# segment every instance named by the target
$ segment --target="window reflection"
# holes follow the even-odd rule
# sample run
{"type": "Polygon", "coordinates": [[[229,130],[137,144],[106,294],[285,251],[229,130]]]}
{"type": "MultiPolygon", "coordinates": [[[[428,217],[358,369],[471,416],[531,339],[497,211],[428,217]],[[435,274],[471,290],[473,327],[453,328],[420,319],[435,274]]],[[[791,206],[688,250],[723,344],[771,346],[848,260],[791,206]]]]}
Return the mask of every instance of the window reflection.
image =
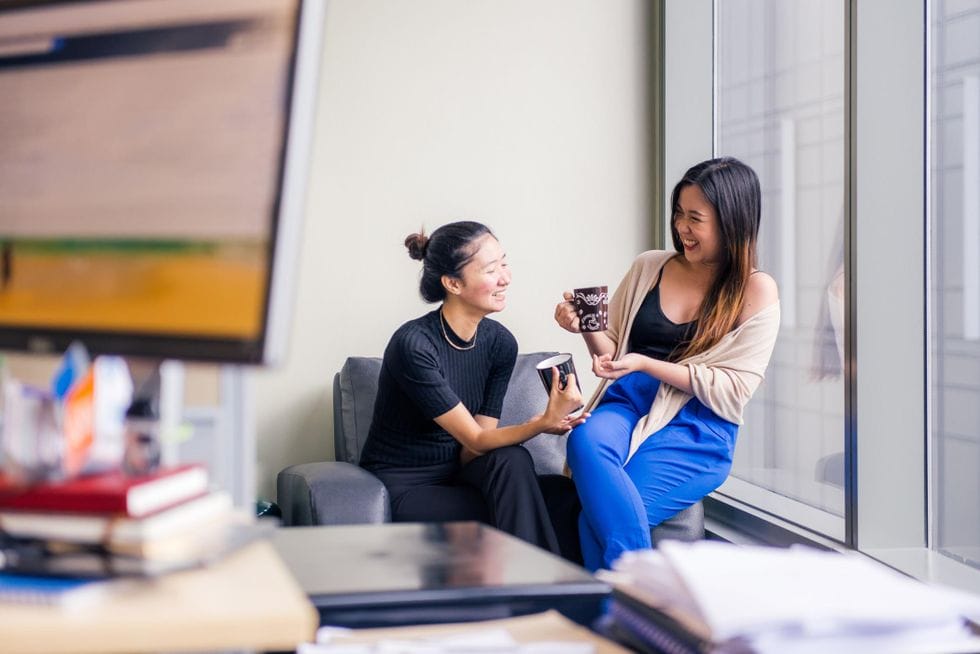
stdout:
{"type": "Polygon", "coordinates": [[[930,219],[932,239],[932,423],[936,525],[935,544],[941,553],[980,569],[980,431],[980,37],[980,0],[932,0],[932,83],[930,109],[932,118],[931,149],[932,158],[930,219]]]}
{"type": "Polygon", "coordinates": [[[783,315],[781,331],[765,383],[749,406],[737,449],[732,475],[721,491],[843,540],[844,346],[844,106],[844,3],[795,0],[728,0],[717,4],[716,154],[736,156],[756,168],[763,187],[763,216],[760,237],[760,267],[774,276],[779,283],[783,315]]]}

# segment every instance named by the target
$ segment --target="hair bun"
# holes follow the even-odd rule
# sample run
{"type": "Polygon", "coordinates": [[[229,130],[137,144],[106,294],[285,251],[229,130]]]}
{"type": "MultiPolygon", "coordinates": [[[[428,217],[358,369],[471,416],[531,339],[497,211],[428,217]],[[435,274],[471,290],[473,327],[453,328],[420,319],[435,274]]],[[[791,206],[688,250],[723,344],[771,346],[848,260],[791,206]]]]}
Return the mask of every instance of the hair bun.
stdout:
{"type": "Polygon", "coordinates": [[[422,232],[409,235],[405,240],[404,243],[409,252],[409,256],[415,260],[423,260],[425,256],[428,247],[429,237],[422,232]]]}

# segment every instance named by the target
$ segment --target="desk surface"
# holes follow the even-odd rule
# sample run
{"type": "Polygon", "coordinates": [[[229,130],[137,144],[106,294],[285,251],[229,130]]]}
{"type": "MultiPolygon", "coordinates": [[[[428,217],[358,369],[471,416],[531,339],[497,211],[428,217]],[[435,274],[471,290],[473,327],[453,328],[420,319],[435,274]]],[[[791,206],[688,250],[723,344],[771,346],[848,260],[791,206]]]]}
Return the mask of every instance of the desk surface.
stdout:
{"type": "Polygon", "coordinates": [[[106,597],[75,611],[67,611],[56,608],[4,604],[0,610],[0,648],[5,654],[36,652],[83,652],[207,651],[237,649],[258,650],[293,650],[299,643],[312,641],[317,627],[317,613],[268,542],[260,541],[236,552],[207,568],[170,574],[155,579],[123,581],[106,597]]]}
{"type": "Polygon", "coordinates": [[[585,619],[610,592],[610,587],[579,567],[503,532],[475,522],[432,524],[394,524],[287,528],[278,530],[272,537],[273,543],[327,623],[356,627],[423,622],[454,622],[492,617],[505,617],[556,608],[576,620],[585,619]],[[381,613],[387,608],[392,610],[386,617],[381,613]]]}
{"type": "Polygon", "coordinates": [[[348,644],[352,645],[363,644],[375,645],[385,640],[411,641],[477,634],[489,630],[503,629],[516,641],[522,644],[541,643],[587,643],[593,645],[596,654],[628,654],[629,650],[612,641],[570,621],[555,611],[548,612],[504,619],[460,624],[411,626],[390,628],[353,630],[334,641],[339,645],[348,644]]]}

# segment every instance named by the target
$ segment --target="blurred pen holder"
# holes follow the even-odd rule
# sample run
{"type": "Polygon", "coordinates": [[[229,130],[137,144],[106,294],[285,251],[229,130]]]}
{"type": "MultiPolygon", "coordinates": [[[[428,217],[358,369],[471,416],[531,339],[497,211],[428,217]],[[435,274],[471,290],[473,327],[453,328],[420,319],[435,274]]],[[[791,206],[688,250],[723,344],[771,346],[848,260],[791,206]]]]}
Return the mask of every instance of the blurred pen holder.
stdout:
{"type": "Polygon", "coordinates": [[[40,481],[57,481],[118,468],[124,456],[124,417],[132,399],[132,381],[125,361],[118,357],[100,357],[84,371],[76,371],[69,383],[59,375],[54,392],[28,385],[10,377],[4,378],[2,391],[4,420],[0,438],[4,472],[17,483],[27,484],[40,481]]]}
{"type": "Polygon", "coordinates": [[[123,455],[122,468],[126,474],[136,476],[149,474],[159,467],[161,458],[160,431],[160,421],[152,404],[149,400],[135,400],[127,412],[125,423],[124,451],[123,455]]]}
{"type": "Polygon", "coordinates": [[[60,426],[59,406],[52,394],[23,384],[13,379],[6,379],[3,385],[3,405],[4,411],[3,428],[1,433],[3,469],[6,476],[17,484],[29,484],[40,480],[60,477],[63,454],[63,436],[60,426]]]}

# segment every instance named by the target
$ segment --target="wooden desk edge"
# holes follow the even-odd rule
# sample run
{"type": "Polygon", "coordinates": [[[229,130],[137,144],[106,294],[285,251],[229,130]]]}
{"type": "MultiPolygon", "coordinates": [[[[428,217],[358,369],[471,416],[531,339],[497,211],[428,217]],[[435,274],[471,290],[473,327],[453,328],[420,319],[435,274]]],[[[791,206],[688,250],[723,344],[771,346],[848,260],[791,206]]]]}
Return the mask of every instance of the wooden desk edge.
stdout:
{"type": "Polygon", "coordinates": [[[270,543],[260,540],[206,568],[175,573],[151,580],[122,581],[109,594],[92,605],[70,612],[58,608],[4,604],[0,613],[0,642],[7,654],[113,652],[130,652],[226,649],[293,649],[300,643],[313,641],[318,624],[318,614],[270,543]]]}

